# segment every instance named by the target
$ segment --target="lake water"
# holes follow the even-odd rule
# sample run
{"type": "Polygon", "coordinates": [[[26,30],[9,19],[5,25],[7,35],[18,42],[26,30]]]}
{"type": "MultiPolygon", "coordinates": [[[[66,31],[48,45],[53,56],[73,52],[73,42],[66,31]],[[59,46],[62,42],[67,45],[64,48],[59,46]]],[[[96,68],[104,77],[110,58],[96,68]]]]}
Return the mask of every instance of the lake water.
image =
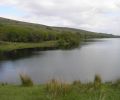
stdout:
{"type": "Polygon", "coordinates": [[[0,60],[0,82],[6,82],[14,84],[19,84],[20,82],[19,74],[22,72],[23,73],[27,73],[32,79],[35,83],[44,83],[54,78],[67,82],[71,82],[74,80],[80,80],[83,82],[93,81],[95,74],[99,74],[104,82],[107,81],[112,81],[117,79],[120,78],[120,39],[99,39],[93,42],[88,42],[84,43],[78,48],[70,50],[54,50],[40,51],[28,52],[24,53],[21,51],[17,58],[17,55],[7,57],[10,59],[2,60],[0,60]]]}

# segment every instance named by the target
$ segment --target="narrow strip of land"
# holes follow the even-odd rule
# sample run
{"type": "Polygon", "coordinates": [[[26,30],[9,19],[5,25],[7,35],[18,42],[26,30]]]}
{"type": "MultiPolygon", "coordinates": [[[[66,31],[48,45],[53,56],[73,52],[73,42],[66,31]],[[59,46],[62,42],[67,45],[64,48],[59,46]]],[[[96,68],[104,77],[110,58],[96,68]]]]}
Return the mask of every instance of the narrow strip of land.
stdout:
{"type": "Polygon", "coordinates": [[[43,41],[45,42],[35,43],[29,43],[15,42],[0,42],[0,51],[3,52],[3,51],[6,52],[14,50],[22,49],[33,48],[45,48],[49,47],[47,48],[51,47],[52,48],[57,46],[57,41],[43,41]]]}

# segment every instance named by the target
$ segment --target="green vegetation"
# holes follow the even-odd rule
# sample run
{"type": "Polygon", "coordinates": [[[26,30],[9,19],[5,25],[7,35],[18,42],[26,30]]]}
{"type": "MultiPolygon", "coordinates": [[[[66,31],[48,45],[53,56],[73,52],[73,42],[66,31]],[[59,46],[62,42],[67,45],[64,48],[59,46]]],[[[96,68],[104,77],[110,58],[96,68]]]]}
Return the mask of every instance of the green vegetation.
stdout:
{"type": "Polygon", "coordinates": [[[63,48],[69,48],[78,46],[80,42],[82,39],[81,39],[79,34],[71,33],[64,33],[62,34],[61,34],[59,39],[58,42],[58,47],[63,48]]]}
{"type": "Polygon", "coordinates": [[[32,48],[50,48],[48,47],[54,48],[58,45],[57,42],[58,41],[44,41],[46,42],[34,43],[25,43],[19,42],[21,43],[17,42],[1,42],[0,45],[0,52],[2,52],[7,51],[5,52],[10,51],[11,51],[19,49],[32,48]]]}
{"type": "Polygon", "coordinates": [[[94,83],[94,87],[97,89],[101,87],[102,81],[100,76],[99,75],[95,75],[94,83]]]}
{"type": "Polygon", "coordinates": [[[50,47],[52,45],[50,44],[46,44],[49,43],[44,41],[56,41],[57,43],[57,44],[53,46],[57,47],[56,46],[60,48],[69,48],[74,47],[79,45],[80,41],[85,40],[83,39],[96,38],[104,38],[117,37],[115,36],[110,34],[106,34],[91,32],[83,30],[70,28],[60,27],[53,27],[37,24],[22,22],[8,19],[2,18],[0,16],[0,41],[7,42],[9,42],[7,46],[5,43],[5,46],[1,44],[4,44],[4,43],[0,42],[0,50],[5,50],[5,51],[13,48],[13,50],[15,49],[19,49],[20,46],[20,49],[27,48],[42,47],[38,43],[45,42],[43,47],[46,47],[46,45],[50,47]],[[32,43],[31,46],[27,43],[32,43]],[[15,46],[16,43],[19,46],[15,46]],[[38,44],[33,44],[36,43],[38,44]],[[25,44],[26,43],[28,44],[25,44]],[[33,46],[34,45],[36,46],[33,46]]]}
{"type": "Polygon", "coordinates": [[[68,93],[69,93],[71,88],[69,84],[66,84],[61,82],[54,79],[52,80],[48,83],[46,85],[46,92],[47,92],[53,96],[60,96],[64,95],[64,96],[68,93]]]}
{"type": "MultiPolygon", "coordinates": [[[[0,100],[120,100],[120,81],[116,81],[115,83],[110,82],[108,83],[101,83],[101,79],[100,77],[96,75],[93,83],[88,83],[84,84],[79,81],[75,81],[71,84],[67,84],[53,79],[54,80],[52,80],[46,84],[42,85],[29,85],[29,87],[25,85],[19,86],[13,85],[1,84],[0,87],[0,100]],[[97,89],[95,84],[98,84],[99,82],[99,85],[97,85],[97,89]],[[118,84],[119,84],[119,85],[115,85],[118,84]]],[[[30,77],[26,76],[30,79],[31,81],[30,77]]],[[[21,79],[22,83],[24,82],[21,79]]],[[[28,84],[30,82],[29,80],[28,84]]]]}
{"type": "Polygon", "coordinates": [[[22,73],[21,72],[20,77],[22,84],[22,86],[33,86],[33,82],[32,79],[27,75],[22,73]]]}

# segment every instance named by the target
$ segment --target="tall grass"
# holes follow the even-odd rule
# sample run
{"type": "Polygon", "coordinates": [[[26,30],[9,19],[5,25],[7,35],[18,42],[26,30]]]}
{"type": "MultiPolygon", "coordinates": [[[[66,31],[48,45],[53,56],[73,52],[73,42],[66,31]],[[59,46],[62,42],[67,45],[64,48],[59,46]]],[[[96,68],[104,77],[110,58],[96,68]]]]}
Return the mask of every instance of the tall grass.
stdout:
{"type": "Polygon", "coordinates": [[[120,88],[120,79],[117,79],[114,83],[113,85],[116,87],[120,88]]]}
{"type": "Polygon", "coordinates": [[[100,76],[99,75],[95,75],[94,82],[94,86],[96,89],[101,88],[102,80],[100,76]]]}
{"type": "Polygon", "coordinates": [[[74,80],[72,84],[75,85],[81,85],[81,81],[79,80],[75,80],[75,82],[74,80]]]}
{"type": "Polygon", "coordinates": [[[46,91],[53,95],[54,96],[65,95],[70,92],[71,88],[69,84],[66,84],[54,79],[51,80],[51,81],[46,84],[46,91]]]}
{"type": "Polygon", "coordinates": [[[32,82],[31,78],[27,75],[22,73],[21,75],[20,73],[21,83],[22,81],[22,86],[32,86],[34,87],[30,87],[26,89],[26,87],[21,88],[12,86],[2,86],[0,83],[0,100],[13,100],[13,99],[17,100],[19,99],[26,100],[38,100],[39,97],[39,100],[120,100],[120,88],[118,88],[119,85],[120,87],[120,80],[117,80],[113,85],[112,87],[112,82],[111,84],[105,83],[102,84],[102,80],[100,76],[99,75],[95,75],[94,82],[88,83],[86,84],[82,83],[78,80],[72,82],[72,84],[67,84],[58,80],[53,79],[46,84],[45,85],[33,86],[33,82],[32,82]],[[15,98],[14,96],[15,96],[17,97],[15,98]],[[26,98],[22,98],[23,97],[24,97],[26,98]],[[4,99],[5,98],[6,98],[8,99],[4,99]],[[117,87],[113,87],[115,86],[117,87]],[[13,94],[17,94],[15,95],[13,94]],[[10,97],[11,99],[9,99],[10,97]],[[8,95],[8,98],[7,97],[8,95]]]}
{"type": "Polygon", "coordinates": [[[5,83],[0,83],[1,86],[5,86],[9,84],[7,82],[5,83]]]}
{"type": "Polygon", "coordinates": [[[24,73],[20,74],[20,78],[21,80],[22,86],[33,86],[33,82],[31,78],[26,74],[22,74],[24,73]]]}

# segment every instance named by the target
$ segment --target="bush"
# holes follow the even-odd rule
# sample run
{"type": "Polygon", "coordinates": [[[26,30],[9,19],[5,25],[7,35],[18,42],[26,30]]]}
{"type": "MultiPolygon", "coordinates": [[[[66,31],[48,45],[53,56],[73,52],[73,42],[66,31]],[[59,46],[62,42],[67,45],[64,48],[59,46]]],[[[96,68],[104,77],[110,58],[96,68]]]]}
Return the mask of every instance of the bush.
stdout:
{"type": "Polygon", "coordinates": [[[72,48],[78,46],[80,43],[80,38],[78,34],[72,33],[63,33],[61,34],[60,34],[58,42],[58,47],[63,48],[72,48]]]}

